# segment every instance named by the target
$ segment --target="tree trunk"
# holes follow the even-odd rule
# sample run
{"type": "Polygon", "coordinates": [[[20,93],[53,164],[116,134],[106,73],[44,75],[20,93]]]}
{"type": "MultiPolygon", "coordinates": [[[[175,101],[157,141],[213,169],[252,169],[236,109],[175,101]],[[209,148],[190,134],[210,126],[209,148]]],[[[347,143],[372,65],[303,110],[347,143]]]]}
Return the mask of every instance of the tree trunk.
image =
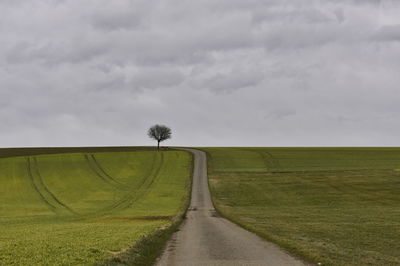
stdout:
{"type": "Polygon", "coordinates": [[[158,147],[156,148],[160,149],[160,141],[158,139],[158,147]]]}

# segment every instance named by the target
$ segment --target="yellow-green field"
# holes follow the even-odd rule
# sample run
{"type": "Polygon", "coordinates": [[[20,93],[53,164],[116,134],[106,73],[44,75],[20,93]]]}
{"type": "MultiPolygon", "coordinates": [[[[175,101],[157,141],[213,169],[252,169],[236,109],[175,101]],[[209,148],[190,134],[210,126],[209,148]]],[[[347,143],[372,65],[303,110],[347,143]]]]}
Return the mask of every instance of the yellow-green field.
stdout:
{"type": "MultiPolygon", "coordinates": [[[[115,152],[96,152],[92,149],[79,149],[73,153],[32,155],[36,152],[28,152],[29,156],[10,157],[0,159],[0,265],[68,265],[101,263],[122,254],[144,236],[153,233],[160,228],[166,228],[172,224],[172,218],[183,210],[188,197],[192,162],[190,154],[180,151],[160,151],[145,149],[115,152]]],[[[48,150],[41,151],[35,153],[55,153],[48,150]]]]}
{"type": "Polygon", "coordinates": [[[277,243],[291,252],[309,261],[326,265],[400,265],[400,171],[400,148],[209,148],[204,149],[208,154],[210,187],[217,209],[224,215],[237,223],[267,239],[277,243]]]}

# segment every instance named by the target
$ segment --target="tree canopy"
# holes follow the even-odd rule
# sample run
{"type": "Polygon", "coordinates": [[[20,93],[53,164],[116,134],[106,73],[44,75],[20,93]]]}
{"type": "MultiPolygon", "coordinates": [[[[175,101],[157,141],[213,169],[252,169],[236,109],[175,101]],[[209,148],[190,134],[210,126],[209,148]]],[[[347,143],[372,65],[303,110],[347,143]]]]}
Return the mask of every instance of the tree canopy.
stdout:
{"type": "Polygon", "coordinates": [[[160,143],[161,142],[167,139],[170,139],[171,137],[171,129],[168,127],[164,125],[159,125],[157,124],[148,129],[148,136],[151,138],[156,140],[158,149],[159,149],[160,143]]]}

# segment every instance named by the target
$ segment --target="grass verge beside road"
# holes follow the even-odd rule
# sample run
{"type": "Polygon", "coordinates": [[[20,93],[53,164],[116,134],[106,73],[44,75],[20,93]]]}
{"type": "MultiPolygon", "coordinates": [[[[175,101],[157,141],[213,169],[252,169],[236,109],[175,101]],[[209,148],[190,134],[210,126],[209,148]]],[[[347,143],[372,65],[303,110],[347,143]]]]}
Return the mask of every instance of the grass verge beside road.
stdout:
{"type": "Polygon", "coordinates": [[[218,210],[226,217],[267,239],[276,243],[293,253],[313,262],[319,262],[323,265],[400,265],[400,193],[400,171],[400,149],[390,148],[236,148],[209,148],[204,150],[208,153],[209,167],[209,180],[214,202],[218,210]]]}

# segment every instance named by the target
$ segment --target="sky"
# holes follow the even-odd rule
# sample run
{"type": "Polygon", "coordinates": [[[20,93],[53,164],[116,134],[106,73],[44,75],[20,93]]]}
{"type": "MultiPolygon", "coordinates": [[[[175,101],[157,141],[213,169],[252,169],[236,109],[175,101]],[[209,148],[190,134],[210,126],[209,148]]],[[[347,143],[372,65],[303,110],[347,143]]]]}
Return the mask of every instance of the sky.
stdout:
{"type": "Polygon", "coordinates": [[[0,0],[0,147],[48,146],[149,145],[155,144],[146,134],[148,128],[155,124],[164,124],[172,128],[172,139],[162,144],[194,146],[400,146],[400,1],[396,0],[192,0],[114,0],[0,0]]]}

